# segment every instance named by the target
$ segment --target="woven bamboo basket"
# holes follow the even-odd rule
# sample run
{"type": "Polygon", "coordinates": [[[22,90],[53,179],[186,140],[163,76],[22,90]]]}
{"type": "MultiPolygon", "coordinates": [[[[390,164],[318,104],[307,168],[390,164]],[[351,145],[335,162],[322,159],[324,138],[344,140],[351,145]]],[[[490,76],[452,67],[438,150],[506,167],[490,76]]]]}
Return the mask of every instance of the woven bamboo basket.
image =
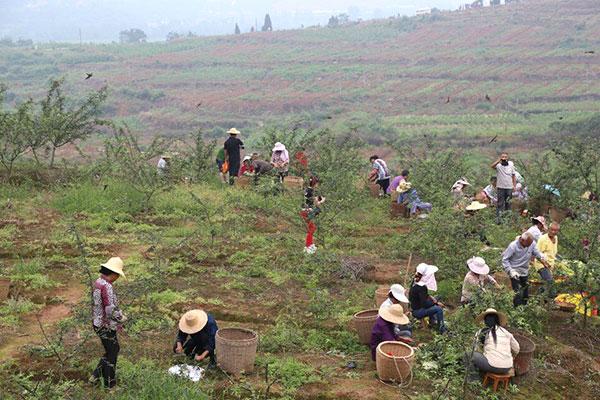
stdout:
{"type": "Polygon", "coordinates": [[[407,208],[405,204],[400,204],[393,202],[392,201],[390,208],[390,214],[392,218],[400,217],[409,218],[410,216],[410,211],[408,207],[407,208]]]}
{"type": "Polygon", "coordinates": [[[380,189],[381,189],[379,185],[374,183],[369,183],[369,185],[368,185],[371,196],[375,198],[379,198],[380,193],[380,189]]]}
{"type": "Polygon", "coordinates": [[[368,310],[364,310],[354,314],[352,321],[355,328],[358,334],[360,343],[365,344],[370,344],[372,330],[378,316],[378,309],[372,309],[368,310]]]}
{"type": "Polygon", "coordinates": [[[245,175],[241,175],[243,176],[238,177],[235,183],[238,187],[245,187],[243,188],[250,186],[252,183],[253,177],[245,175]]]}
{"type": "Polygon", "coordinates": [[[386,341],[378,344],[376,351],[376,367],[379,378],[383,381],[391,381],[399,383],[404,383],[410,380],[415,359],[413,348],[401,342],[390,341],[386,341]]]}
{"type": "Polygon", "coordinates": [[[388,298],[389,288],[389,286],[381,286],[375,290],[375,297],[376,307],[380,307],[383,302],[388,298]]]}
{"type": "Polygon", "coordinates": [[[298,189],[302,188],[304,184],[304,180],[302,177],[292,176],[286,176],[283,183],[285,188],[290,189],[298,189]]]}
{"type": "Polygon", "coordinates": [[[7,300],[10,292],[10,280],[5,278],[0,278],[0,301],[7,300]]]}
{"type": "Polygon", "coordinates": [[[514,363],[515,375],[519,376],[525,374],[530,371],[531,366],[531,362],[533,358],[536,346],[532,340],[525,336],[518,333],[513,333],[514,338],[516,339],[520,346],[520,350],[518,354],[514,359],[514,363]]]}
{"type": "Polygon", "coordinates": [[[222,328],[217,331],[216,336],[216,356],[219,367],[225,371],[234,375],[239,375],[245,372],[253,372],[256,355],[258,342],[258,337],[257,333],[251,330],[242,328],[222,328]]]}

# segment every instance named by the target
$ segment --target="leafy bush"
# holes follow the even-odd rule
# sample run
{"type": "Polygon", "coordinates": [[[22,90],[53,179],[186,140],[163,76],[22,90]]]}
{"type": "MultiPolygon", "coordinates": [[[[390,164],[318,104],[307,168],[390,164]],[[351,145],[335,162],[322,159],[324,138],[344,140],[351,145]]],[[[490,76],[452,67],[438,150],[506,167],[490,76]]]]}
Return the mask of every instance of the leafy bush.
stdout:
{"type": "Polygon", "coordinates": [[[39,259],[35,259],[30,261],[19,260],[13,267],[9,276],[12,282],[20,282],[30,289],[40,289],[53,287],[57,284],[41,271],[47,266],[39,259]]]}
{"type": "Polygon", "coordinates": [[[135,190],[128,184],[121,181],[113,180],[105,183],[105,186],[92,183],[84,183],[67,188],[64,192],[60,193],[53,201],[53,206],[62,212],[71,214],[80,212],[92,214],[97,214],[114,215],[122,213],[133,215],[139,212],[143,209],[143,198],[142,194],[135,190]]]}

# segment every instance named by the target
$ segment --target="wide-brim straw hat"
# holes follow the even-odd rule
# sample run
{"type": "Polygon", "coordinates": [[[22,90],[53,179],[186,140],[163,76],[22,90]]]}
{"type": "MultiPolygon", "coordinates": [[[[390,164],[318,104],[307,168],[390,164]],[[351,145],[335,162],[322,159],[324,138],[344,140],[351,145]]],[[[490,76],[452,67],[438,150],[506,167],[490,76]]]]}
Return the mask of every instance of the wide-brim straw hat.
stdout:
{"type": "Polygon", "coordinates": [[[178,326],[181,331],[188,334],[193,334],[198,332],[203,329],[206,325],[208,320],[208,316],[206,312],[199,309],[195,309],[187,312],[180,318],[178,326]]]}
{"type": "Polygon", "coordinates": [[[498,317],[499,322],[501,326],[506,326],[507,324],[507,318],[505,314],[496,310],[492,308],[488,308],[487,310],[476,317],[476,321],[478,322],[482,322],[485,318],[488,315],[492,314],[496,314],[498,317]]]}
{"type": "Polygon", "coordinates": [[[412,188],[412,183],[407,181],[401,181],[398,186],[396,190],[398,193],[402,193],[406,192],[412,188]]]}
{"type": "Polygon", "coordinates": [[[226,132],[229,134],[237,135],[241,133],[240,131],[235,128],[232,128],[226,132]]]}
{"type": "Polygon", "coordinates": [[[404,325],[409,323],[409,318],[404,314],[404,310],[401,304],[393,304],[392,306],[388,306],[382,305],[379,309],[379,316],[386,321],[395,324],[404,325]]]}
{"type": "Polygon", "coordinates": [[[279,142],[276,142],[272,150],[273,152],[280,151],[285,151],[286,149],[285,145],[279,142]]]}
{"type": "Polygon", "coordinates": [[[112,257],[105,263],[100,265],[103,267],[123,277],[125,277],[123,270],[124,263],[120,257],[112,257]]]}
{"type": "Polygon", "coordinates": [[[487,207],[487,205],[483,203],[481,203],[477,201],[473,201],[472,203],[465,208],[465,210],[470,211],[475,211],[483,209],[487,207]]]}
{"type": "Polygon", "coordinates": [[[485,275],[489,274],[490,270],[489,266],[486,264],[485,260],[481,257],[473,257],[468,260],[467,259],[467,264],[470,270],[475,273],[481,275],[485,275]]]}
{"type": "Polygon", "coordinates": [[[398,284],[392,284],[390,288],[388,295],[391,293],[394,298],[400,302],[405,303],[409,303],[409,301],[405,294],[405,289],[402,285],[398,284]]]}
{"type": "Polygon", "coordinates": [[[167,154],[163,155],[162,154],[161,158],[166,159],[171,159],[171,156],[167,154]]]}
{"type": "Polygon", "coordinates": [[[547,230],[547,226],[545,221],[545,217],[541,216],[537,216],[537,217],[532,218],[532,222],[537,222],[541,223],[545,230],[546,228],[547,230]]]}
{"type": "Polygon", "coordinates": [[[417,272],[423,276],[426,276],[437,272],[439,269],[437,266],[431,265],[425,263],[421,263],[416,267],[416,272],[417,272]]]}

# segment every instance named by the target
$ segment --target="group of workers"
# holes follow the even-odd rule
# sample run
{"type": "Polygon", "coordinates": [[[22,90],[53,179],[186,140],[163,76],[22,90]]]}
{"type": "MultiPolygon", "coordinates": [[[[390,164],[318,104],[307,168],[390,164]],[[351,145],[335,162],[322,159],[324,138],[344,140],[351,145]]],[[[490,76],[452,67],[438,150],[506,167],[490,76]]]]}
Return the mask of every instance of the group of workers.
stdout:
{"type": "MultiPolygon", "coordinates": [[[[373,359],[379,342],[392,340],[414,345],[410,316],[424,323],[427,317],[429,326],[441,334],[447,332],[444,316],[444,304],[430,294],[437,290],[436,266],[422,263],[417,266],[409,290],[398,284],[391,285],[386,301],[380,305],[378,318],[373,327],[370,345],[373,359]]],[[[548,227],[543,216],[532,218],[532,226],[509,244],[502,254],[502,267],[510,279],[514,295],[514,307],[526,304],[529,296],[530,268],[534,269],[545,283],[548,296],[553,296],[553,269],[557,260],[559,224],[554,222],[548,227]]],[[[119,307],[113,284],[120,277],[124,277],[122,260],[116,256],[100,266],[100,276],[93,285],[93,326],[103,345],[105,351],[90,379],[91,383],[102,381],[105,387],[112,388],[116,385],[115,371],[119,349],[117,333],[126,318],[119,307]]],[[[471,363],[483,372],[508,373],[513,367],[513,356],[519,352],[519,344],[506,328],[507,320],[505,314],[489,308],[476,318],[486,326],[478,333],[483,352],[472,352],[471,363]]],[[[229,183],[234,184],[235,178],[242,175],[260,176],[275,170],[282,182],[289,170],[290,156],[284,144],[278,142],[274,146],[270,162],[259,160],[257,153],[240,159],[244,144],[238,137],[239,131],[233,128],[228,131],[229,137],[217,156],[216,162],[222,177],[229,173],[229,183]]],[[[218,329],[215,319],[203,310],[190,310],[181,317],[173,349],[174,353],[187,355],[197,361],[209,359],[209,368],[215,365],[215,336],[218,329]]],[[[514,196],[522,200],[526,198],[526,188],[508,155],[504,153],[491,165],[497,172],[488,186],[475,196],[475,201],[465,207],[467,212],[474,212],[491,204],[496,206],[498,223],[503,212],[510,209],[509,200],[514,196]]],[[[369,160],[372,168],[368,178],[380,187],[383,196],[397,193],[397,202],[408,206],[411,214],[431,211],[432,204],[421,201],[409,178],[409,171],[405,170],[392,179],[386,162],[374,154],[369,160]]],[[[317,193],[320,181],[318,175],[308,174],[300,215],[306,225],[305,254],[315,254],[314,234],[317,228],[315,221],[326,198],[317,193]]],[[[475,256],[466,261],[468,270],[464,278],[460,301],[464,305],[468,305],[477,291],[485,291],[489,287],[501,287],[490,273],[490,268],[482,257],[475,256]]],[[[455,182],[450,191],[458,203],[466,197],[463,190],[470,184],[465,177],[455,182]]],[[[163,174],[169,167],[169,156],[162,156],[157,169],[163,174]]],[[[302,151],[297,161],[308,171],[308,161],[302,151]]]]}

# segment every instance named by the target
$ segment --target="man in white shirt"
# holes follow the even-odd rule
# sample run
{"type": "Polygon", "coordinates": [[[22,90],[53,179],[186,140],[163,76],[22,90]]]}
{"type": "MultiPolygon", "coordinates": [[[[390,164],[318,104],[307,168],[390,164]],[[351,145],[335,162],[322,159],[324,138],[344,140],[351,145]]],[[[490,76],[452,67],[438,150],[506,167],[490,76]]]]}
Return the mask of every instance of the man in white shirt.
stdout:
{"type": "Polygon", "coordinates": [[[497,200],[496,214],[497,216],[497,224],[500,224],[500,216],[503,211],[510,210],[510,201],[512,194],[516,187],[516,171],[513,162],[508,160],[508,153],[502,153],[498,159],[493,163],[491,164],[491,168],[496,170],[497,176],[497,181],[496,186],[498,199],[497,200]]]}

